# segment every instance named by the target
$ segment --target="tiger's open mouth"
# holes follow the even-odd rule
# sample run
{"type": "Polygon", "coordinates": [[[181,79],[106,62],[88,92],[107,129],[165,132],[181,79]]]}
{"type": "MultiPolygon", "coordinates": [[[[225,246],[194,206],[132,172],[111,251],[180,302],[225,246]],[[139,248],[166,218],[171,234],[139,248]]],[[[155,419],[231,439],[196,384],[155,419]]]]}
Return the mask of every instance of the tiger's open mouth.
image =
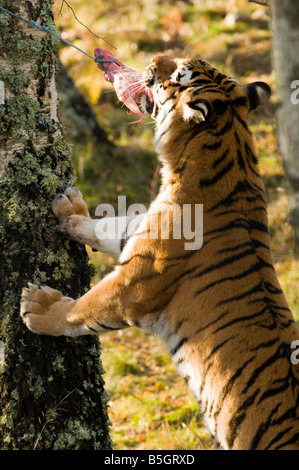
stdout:
{"type": "Polygon", "coordinates": [[[104,75],[105,80],[112,84],[119,99],[130,110],[129,114],[136,113],[140,118],[137,122],[141,122],[145,119],[144,115],[152,115],[155,108],[154,100],[152,91],[145,83],[143,74],[127,67],[119,61],[115,55],[109,51],[99,48],[95,48],[94,53],[99,68],[105,72],[104,75]]]}

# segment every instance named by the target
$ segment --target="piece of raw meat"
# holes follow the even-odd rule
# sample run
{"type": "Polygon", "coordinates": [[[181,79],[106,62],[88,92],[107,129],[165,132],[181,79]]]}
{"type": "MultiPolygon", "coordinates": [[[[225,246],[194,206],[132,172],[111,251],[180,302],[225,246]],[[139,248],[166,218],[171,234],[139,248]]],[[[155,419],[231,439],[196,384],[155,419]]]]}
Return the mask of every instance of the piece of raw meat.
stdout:
{"type": "Polygon", "coordinates": [[[144,84],[143,78],[143,74],[135,71],[127,67],[117,59],[117,57],[111,52],[101,48],[95,48],[94,53],[99,68],[105,72],[104,79],[112,84],[119,99],[130,110],[129,114],[135,113],[141,118],[138,120],[131,123],[143,122],[145,118],[138,106],[138,99],[140,94],[146,94],[151,101],[153,101],[152,91],[144,84]]]}

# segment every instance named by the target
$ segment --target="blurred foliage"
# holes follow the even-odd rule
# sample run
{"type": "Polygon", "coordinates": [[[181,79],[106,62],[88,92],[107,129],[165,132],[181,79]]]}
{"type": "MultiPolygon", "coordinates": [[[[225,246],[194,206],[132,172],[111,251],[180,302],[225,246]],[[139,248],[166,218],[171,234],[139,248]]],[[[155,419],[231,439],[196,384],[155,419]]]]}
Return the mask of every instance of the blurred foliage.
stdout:
{"type": "MultiPolygon", "coordinates": [[[[199,56],[208,60],[225,73],[245,83],[264,79],[273,89],[272,104],[250,115],[250,122],[260,160],[260,167],[266,186],[273,257],[280,281],[292,310],[299,322],[299,261],[294,258],[294,241],[288,218],[287,184],[280,156],[277,151],[275,135],[275,78],[271,68],[271,36],[268,26],[268,9],[243,0],[141,0],[137,1],[121,0],[67,0],[77,17],[96,34],[107,39],[116,49],[101,39],[97,39],[75,19],[71,10],[60,0],[54,0],[55,23],[64,37],[91,55],[95,47],[106,48],[117,54],[120,60],[130,67],[143,70],[155,53],[170,50],[178,57],[199,56]]],[[[102,341],[102,359],[106,371],[106,388],[110,395],[110,418],[113,423],[112,434],[116,449],[198,449],[213,448],[212,442],[198,412],[194,399],[172,365],[164,346],[153,337],[135,329],[103,336],[102,341]]],[[[153,125],[148,118],[144,124],[130,125],[134,118],[128,115],[116,98],[111,86],[104,81],[103,74],[91,60],[70,47],[61,47],[60,57],[81,93],[92,108],[111,145],[107,147],[99,142],[85,146],[75,144],[73,148],[73,160],[78,177],[78,184],[91,208],[104,201],[116,204],[118,195],[127,195],[129,203],[138,202],[148,205],[158,190],[159,183],[155,172],[157,165],[153,145],[153,125]]],[[[94,283],[111,270],[116,261],[110,256],[88,251],[97,272],[94,283]]]]}

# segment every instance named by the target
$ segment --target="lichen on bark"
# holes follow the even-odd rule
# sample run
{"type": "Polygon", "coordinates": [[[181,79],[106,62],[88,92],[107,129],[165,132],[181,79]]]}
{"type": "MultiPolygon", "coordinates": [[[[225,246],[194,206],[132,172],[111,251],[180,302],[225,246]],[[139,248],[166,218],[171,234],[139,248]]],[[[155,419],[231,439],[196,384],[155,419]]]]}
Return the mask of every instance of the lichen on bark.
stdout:
{"type": "MultiPolygon", "coordinates": [[[[57,40],[50,35],[34,29],[5,13],[0,12],[0,79],[5,85],[5,103],[0,105],[0,340],[4,343],[5,361],[0,370],[0,449],[111,449],[107,411],[107,397],[105,393],[99,343],[97,338],[89,337],[74,339],[37,336],[27,330],[19,316],[20,292],[27,282],[50,285],[73,297],[81,296],[89,287],[90,269],[84,247],[68,240],[58,232],[55,218],[51,211],[51,203],[56,193],[76,181],[71,165],[69,148],[63,137],[56,111],[57,104],[54,78],[57,67],[57,40]]],[[[20,0],[17,5],[10,0],[0,0],[0,5],[12,11],[54,29],[50,0],[20,0]]]]}

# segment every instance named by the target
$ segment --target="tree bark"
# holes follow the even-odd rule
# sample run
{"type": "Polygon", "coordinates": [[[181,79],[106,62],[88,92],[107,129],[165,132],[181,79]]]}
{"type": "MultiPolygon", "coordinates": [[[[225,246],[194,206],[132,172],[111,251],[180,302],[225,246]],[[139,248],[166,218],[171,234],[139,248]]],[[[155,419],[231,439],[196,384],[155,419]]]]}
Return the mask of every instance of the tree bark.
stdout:
{"type": "MultiPolygon", "coordinates": [[[[57,97],[55,81],[57,66],[57,40],[51,35],[35,29],[30,25],[1,12],[0,18],[0,253],[0,347],[0,433],[0,449],[26,450],[31,449],[85,449],[110,449],[109,422],[107,415],[107,399],[104,387],[98,337],[85,337],[73,339],[48,337],[35,335],[28,331],[21,321],[19,307],[21,289],[29,282],[50,285],[73,297],[81,296],[89,287],[90,271],[85,248],[66,239],[57,231],[57,222],[51,211],[51,203],[56,193],[76,181],[71,166],[69,149],[62,135],[61,126],[57,116],[57,97]],[[4,345],[4,364],[2,354],[4,345]]],[[[24,17],[54,29],[51,0],[0,0],[0,5],[24,17]]]]}
{"type": "Polygon", "coordinates": [[[277,116],[277,133],[279,149],[284,161],[284,167],[290,186],[290,203],[291,207],[290,220],[294,230],[296,251],[299,255],[299,134],[298,130],[299,114],[299,102],[298,98],[299,76],[299,58],[298,54],[299,44],[299,4],[298,0],[272,0],[271,5],[271,18],[273,38],[273,59],[276,77],[278,99],[277,116]]]}

